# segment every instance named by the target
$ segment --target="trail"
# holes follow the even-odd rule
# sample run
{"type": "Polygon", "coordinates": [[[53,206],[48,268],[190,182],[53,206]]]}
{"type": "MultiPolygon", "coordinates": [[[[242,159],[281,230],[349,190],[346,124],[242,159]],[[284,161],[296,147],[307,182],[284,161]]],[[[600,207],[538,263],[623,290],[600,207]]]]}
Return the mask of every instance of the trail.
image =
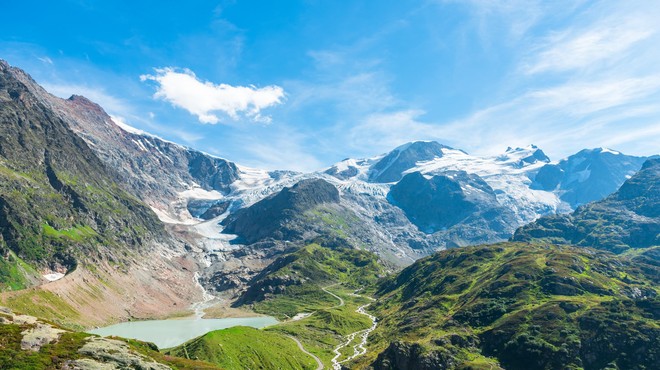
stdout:
{"type": "Polygon", "coordinates": [[[344,306],[345,304],[344,300],[340,297],[333,293],[327,290],[327,288],[330,288],[334,286],[339,285],[339,283],[336,283],[322,288],[323,291],[339,300],[340,303],[330,308],[336,308],[344,306]]]}
{"type": "Polygon", "coordinates": [[[302,344],[298,339],[292,336],[288,335],[288,337],[295,341],[298,346],[299,349],[306,354],[314,358],[317,363],[317,367],[316,370],[323,370],[324,366],[321,360],[315,355],[307,351],[302,344]]]}
{"type": "MultiPolygon", "coordinates": [[[[358,307],[356,311],[357,313],[368,316],[372,322],[372,326],[370,328],[357,331],[346,336],[346,340],[334,349],[335,356],[331,361],[333,370],[341,370],[341,364],[352,360],[367,353],[366,346],[369,334],[377,327],[377,318],[364,310],[372,304],[370,303],[358,307]],[[353,345],[353,354],[340,362],[339,359],[342,356],[341,349],[350,345],[357,337],[361,339],[358,344],[353,345]]],[[[374,299],[369,297],[365,297],[373,301],[374,299]]],[[[360,296],[362,295],[354,294],[356,296],[360,296]]]]}

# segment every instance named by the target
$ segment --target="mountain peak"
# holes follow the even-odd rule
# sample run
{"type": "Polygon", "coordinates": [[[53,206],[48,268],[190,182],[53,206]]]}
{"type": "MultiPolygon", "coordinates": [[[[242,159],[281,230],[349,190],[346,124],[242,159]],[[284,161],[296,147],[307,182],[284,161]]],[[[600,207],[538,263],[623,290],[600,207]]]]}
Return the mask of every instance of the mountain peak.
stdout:
{"type": "Polygon", "coordinates": [[[375,164],[371,169],[369,180],[377,182],[392,182],[397,181],[402,178],[402,173],[407,170],[413,167],[419,162],[427,161],[444,156],[442,149],[453,149],[434,141],[413,141],[398,147],[386,155],[375,164]]]}
{"type": "Polygon", "coordinates": [[[519,147],[514,148],[508,147],[503,155],[498,156],[498,161],[515,162],[517,166],[522,167],[540,162],[549,163],[550,161],[549,157],[537,146],[533,144],[531,144],[523,148],[519,147]]]}
{"type": "Polygon", "coordinates": [[[106,120],[111,118],[100,105],[83,96],[73,94],[65,101],[77,108],[82,108],[81,112],[87,113],[92,112],[106,119],[106,120]]]}
{"type": "Polygon", "coordinates": [[[505,151],[505,153],[523,152],[532,151],[539,149],[538,146],[534,145],[535,144],[531,144],[524,147],[519,147],[513,148],[509,146],[505,151]]]}

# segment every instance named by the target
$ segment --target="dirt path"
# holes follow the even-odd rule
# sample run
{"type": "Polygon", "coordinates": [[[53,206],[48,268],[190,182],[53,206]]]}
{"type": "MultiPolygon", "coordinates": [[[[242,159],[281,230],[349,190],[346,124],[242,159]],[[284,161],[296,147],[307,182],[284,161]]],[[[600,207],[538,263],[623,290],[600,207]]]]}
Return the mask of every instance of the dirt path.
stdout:
{"type": "Polygon", "coordinates": [[[336,283],[322,288],[323,291],[339,300],[340,303],[330,308],[336,308],[344,306],[345,304],[344,300],[340,297],[333,293],[327,290],[327,288],[330,288],[334,286],[339,285],[339,283],[336,283]]]}
{"type": "Polygon", "coordinates": [[[315,355],[307,351],[302,344],[298,339],[294,337],[289,335],[288,337],[295,341],[301,351],[310,356],[314,358],[317,363],[317,367],[316,370],[323,370],[324,366],[321,360],[315,355]]]}

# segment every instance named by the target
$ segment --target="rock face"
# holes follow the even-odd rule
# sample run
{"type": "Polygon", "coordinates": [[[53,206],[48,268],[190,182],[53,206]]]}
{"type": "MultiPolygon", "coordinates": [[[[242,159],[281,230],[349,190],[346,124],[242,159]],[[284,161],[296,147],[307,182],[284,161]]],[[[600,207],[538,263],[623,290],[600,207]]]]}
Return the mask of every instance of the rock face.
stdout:
{"type": "Polygon", "coordinates": [[[291,221],[306,211],[322,204],[339,203],[340,199],[338,190],[332,185],[323,179],[310,179],[301,181],[291,187],[285,188],[279,192],[264,199],[247,208],[241,209],[223,221],[225,227],[224,232],[238,235],[249,243],[253,243],[268,236],[280,240],[296,239],[304,231],[286,227],[291,221]]]}
{"type": "Polygon", "coordinates": [[[441,351],[428,351],[421,345],[414,343],[392,342],[387,349],[379,354],[376,360],[372,365],[373,370],[425,370],[450,369],[456,367],[456,361],[452,356],[448,356],[441,351]]]}
{"type": "Polygon", "coordinates": [[[18,71],[0,61],[0,179],[0,249],[6,256],[10,251],[18,257],[38,268],[50,268],[55,271],[61,265],[67,270],[75,269],[79,260],[105,256],[120,259],[120,251],[130,249],[137,251],[147,247],[152,241],[167,242],[162,225],[150,209],[117,186],[116,174],[102,163],[84,140],[78,137],[61,118],[39,100],[17,76],[18,71]]]}
{"type": "Polygon", "coordinates": [[[36,100],[52,112],[91,147],[96,156],[117,175],[114,179],[132,193],[150,205],[165,209],[184,191],[195,188],[223,193],[229,192],[231,186],[239,177],[240,170],[234,163],[166,141],[133,128],[110,116],[97,104],[82,96],[74,95],[67,99],[62,99],[48,93],[23,71],[16,68],[10,68],[11,76],[20,81],[36,100]]]}
{"type": "MultiPolygon", "coordinates": [[[[99,106],[83,97],[75,95],[65,101],[41,91],[40,98],[52,106],[71,128],[93,147],[97,155],[110,167],[117,171],[120,179],[135,194],[156,205],[166,200],[174,200],[177,194],[194,186],[209,191],[230,192],[230,185],[239,177],[239,170],[234,163],[193,150],[126,127],[122,128],[99,106]]],[[[36,91],[40,91],[38,87],[32,87],[36,91]]]]}
{"type": "Polygon", "coordinates": [[[559,194],[561,199],[569,204],[574,208],[580,205],[602,199],[617,190],[626,178],[630,177],[639,169],[646,158],[642,157],[628,156],[608,149],[598,148],[589,150],[585,149],[555,164],[548,164],[542,167],[534,179],[533,188],[549,191],[555,191],[559,194]]]}
{"type": "MultiPolygon", "coordinates": [[[[477,175],[469,174],[463,171],[448,171],[441,174],[425,176],[418,172],[409,173],[391,188],[387,198],[395,205],[404,211],[409,219],[423,231],[429,234],[454,228],[461,228],[470,229],[472,224],[477,224],[493,232],[494,236],[505,239],[511,233],[511,226],[515,221],[515,217],[511,211],[501,206],[493,189],[477,175]]],[[[470,240],[466,232],[466,240],[470,240]]]]}
{"type": "Polygon", "coordinates": [[[646,248],[660,244],[660,159],[649,159],[644,164],[641,170],[624,183],[618,191],[602,200],[579,207],[574,213],[567,215],[557,215],[544,217],[531,224],[522,227],[516,231],[513,240],[520,241],[540,240],[555,243],[576,245],[608,250],[619,253],[631,248],[646,248]]]}

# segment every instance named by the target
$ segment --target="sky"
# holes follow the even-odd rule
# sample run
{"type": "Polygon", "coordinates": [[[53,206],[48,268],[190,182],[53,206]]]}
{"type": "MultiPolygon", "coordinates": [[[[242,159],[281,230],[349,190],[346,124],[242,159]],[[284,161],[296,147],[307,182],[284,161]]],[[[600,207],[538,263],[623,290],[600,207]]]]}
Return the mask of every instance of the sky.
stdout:
{"type": "Polygon", "coordinates": [[[98,103],[116,120],[161,137],[250,167],[315,171],[348,157],[372,157],[411,140],[433,140],[479,155],[495,155],[510,147],[539,146],[555,161],[585,148],[607,147],[633,155],[657,155],[660,145],[660,7],[652,1],[431,0],[409,1],[388,0],[176,1],[125,1],[63,0],[59,1],[3,1],[0,16],[0,58],[25,70],[51,93],[65,98],[78,93],[98,103]]]}

